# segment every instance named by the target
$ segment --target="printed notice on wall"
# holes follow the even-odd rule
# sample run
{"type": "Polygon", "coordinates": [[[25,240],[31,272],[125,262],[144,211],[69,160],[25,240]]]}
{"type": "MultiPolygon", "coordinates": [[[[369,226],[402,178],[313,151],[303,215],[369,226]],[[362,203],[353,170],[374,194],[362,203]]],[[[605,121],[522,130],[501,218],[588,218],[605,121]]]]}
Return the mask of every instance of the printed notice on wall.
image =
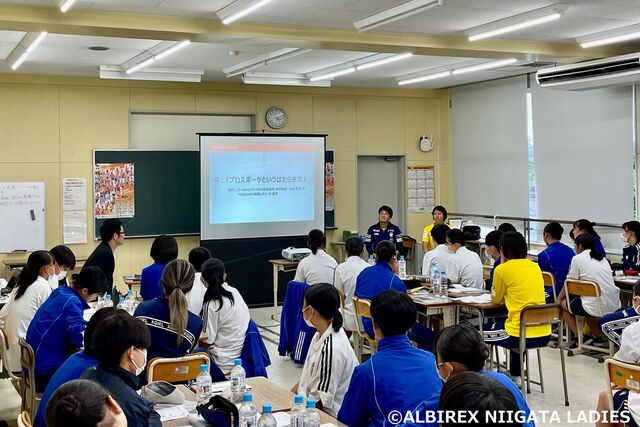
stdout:
{"type": "Polygon", "coordinates": [[[63,178],[63,211],[86,211],[87,207],[86,186],[86,178],[63,178]]]}
{"type": "Polygon", "coordinates": [[[435,198],[434,171],[433,167],[412,166],[408,166],[407,171],[407,188],[408,212],[430,212],[435,204],[435,198]]]}
{"type": "Polygon", "coordinates": [[[87,243],[87,211],[63,211],[63,238],[65,244],[78,244],[87,243]]]}

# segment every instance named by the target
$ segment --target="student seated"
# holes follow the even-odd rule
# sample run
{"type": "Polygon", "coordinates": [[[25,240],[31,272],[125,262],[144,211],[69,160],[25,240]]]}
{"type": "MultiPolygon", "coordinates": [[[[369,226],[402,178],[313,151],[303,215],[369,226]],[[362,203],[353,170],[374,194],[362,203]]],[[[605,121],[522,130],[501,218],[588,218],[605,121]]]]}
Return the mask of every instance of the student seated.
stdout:
{"type": "Polygon", "coordinates": [[[334,418],[341,406],[354,369],[358,365],[358,361],[351,346],[348,338],[342,328],[342,317],[339,311],[340,303],[340,298],[336,289],[331,284],[318,284],[308,288],[305,294],[302,313],[305,322],[317,330],[313,337],[303,368],[299,383],[293,387],[292,392],[303,396],[307,399],[314,399],[318,408],[323,410],[334,418]]]}
{"type": "Polygon", "coordinates": [[[452,227],[446,223],[447,215],[446,209],[442,206],[438,205],[433,208],[432,211],[433,223],[425,227],[423,231],[422,243],[423,251],[426,253],[435,249],[440,243],[432,239],[432,232],[433,228],[439,225],[443,225],[447,227],[447,230],[452,227]]]}
{"type": "Polygon", "coordinates": [[[193,267],[188,261],[181,259],[176,259],[169,262],[164,269],[160,282],[162,289],[162,296],[149,301],[142,302],[135,311],[134,316],[141,320],[148,326],[151,337],[151,344],[148,350],[149,359],[156,357],[181,357],[190,352],[198,346],[199,339],[203,326],[202,318],[188,311],[188,302],[186,296],[193,286],[195,273],[193,267]]]}
{"type": "MultiPolygon", "coordinates": [[[[513,395],[516,400],[519,410],[528,418],[531,411],[521,391],[509,377],[499,372],[484,370],[485,363],[489,356],[490,350],[477,330],[468,324],[458,324],[444,328],[439,334],[435,344],[437,364],[439,374],[445,383],[462,372],[473,371],[496,380],[506,387],[513,395]]],[[[524,427],[536,427],[534,422],[524,423],[524,427]]]]}
{"type": "Polygon", "coordinates": [[[229,373],[233,367],[235,359],[240,358],[250,320],[250,312],[239,291],[226,283],[227,276],[223,262],[215,257],[206,261],[202,267],[202,280],[206,290],[204,297],[203,312],[204,327],[200,344],[207,349],[214,364],[218,367],[223,374],[229,373]]]}
{"type": "Polygon", "coordinates": [[[497,230],[503,232],[503,233],[510,232],[516,232],[517,230],[511,223],[505,222],[506,223],[502,223],[498,226],[497,230]]]}
{"type": "MultiPolygon", "coordinates": [[[[572,259],[575,255],[573,249],[561,242],[562,235],[564,230],[562,226],[556,222],[551,222],[546,225],[543,232],[543,240],[548,247],[538,254],[538,265],[542,271],[549,272],[553,274],[555,281],[555,296],[559,295],[562,290],[572,259]]],[[[554,291],[549,287],[545,287],[546,296],[546,300],[549,304],[555,302],[553,297],[554,291]]]]}
{"type": "Polygon", "coordinates": [[[68,272],[74,269],[76,264],[76,258],[72,251],[67,246],[59,245],[53,248],[49,251],[53,258],[54,263],[55,275],[49,278],[49,283],[53,291],[59,286],[67,286],[66,276],[68,272]]]}
{"type": "Polygon", "coordinates": [[[640,272],[640,222],[636,221],[630,221],[623,224],[621,238],[627,245],[623,249],[622,261],[625,269],[633,269],[640,272]]]}
{"type": "Polygon", "coordinates": [[[426,276],[431,276],[432,264],[434,261],[438,270],[446,272],[446,277],[454,283],[459,283],[459,277],[458,268],[453,255],[446,246],[446,234],[450,229],[447,225],[439,224],[431,228],[431,239],[437,246],[425,254],[423,258],[422,269],[422,274],[426,276]]]}
{"type": "Polygon", "coordinates": [[[348,255],[346,261],[336,267],[335,274],[334,285],[340,294],[343,309],[342,310],[344,324],[344,328],[348,331],[357,331],[356,317],[353,306],[352,298],[355,292],[357,276],[370,265],[361,258],[364,248],[364,243],[359,237],[350,237],[345,242],[345,249],[348,255]]]}
{"type": "Polygon", "coordinates": [[[589,234],[595,238],[595,250],[605,258],[606,258],[606,253],[600,237],[594,228],[596,224],[586,219],[580,219],[573,222],[572,235],[574,240],[582,234],[589,234]]]}
{"type": "Polygon", "coordinates": [[[49,403],[46,408],[46,426],[51,427],[127,427],[127,419],[121,407],[111,395],[101,386],[93,381],[77,379],[63,385],[53,394],[49,403]]]}
{"type": "Polygon", "coordinates": [[[171,261],[177,259],[178,253],[178,247],[176,239],[173,236],[161,235],[154,239],[150,251],[150,256],[155,262],[142,270],[140,286],[140,296],[146,301],[154,299],[162,295],[162,290],[160,284],[160,280],[166,265],[171,261]]]}
{"type": "Polygon", "coordinates": [[[85,345],[84,350],[80,350],[69,357],[55,373],[47,385],[41,398],[37,413],[33,423],[33,427],[46,427],[45,418],[45,413],[47,404],[54,392],[64,384],[72,380],[79,379],[83,372],[87,369],[97,365],[93,346],[95,338],[94,333],[97,326],[105,319],[115,314],[117,310],[115,307],[107,307],[99,310],[94,314],[89,321],[85,330],[84,337],[85,345]]]}
{"type": "MultiPolygon", "coordinates": [[[[453,254],[453,259],[457,267],[460,284],[466,287],[470,287],[480,289],[484,289],[483,269],[481,260],[477,253],[471,251],[465,247],[465,237],[463,232],[458,229],[453,229],[446,232],[446,243],[447,247],[453,254]]],[[[449,277],[447,271],[447,277],[449,277]]]]}
{"type": "Polygon", "coordinates": [[[129,315],[125,310],[118,310],[116,314],[105,319],[97,328],[95,332],[94,352],[98,365],[83,372],[82,378],[96,382],[106,389],[123,410],[127,420],[128,427],[161,427],[160,415],[153,409],[153,405],[136,392],[140,387],[139,375],[145,370],[147,359],[147,350],[152,342],[148,327],[141,320],[129,315]]]}
{"type": "Polygon", "coordinates": [[[593,236],[584,233],[576,237],[576,256],[572,259],[567,279],[572,279],[592,281],[599,285],[601,297],[578,297],[566,294],[566,288],[564,288],[558,297],[558,301],[563,307],[563,317],[575,335],[577,333],[576,315],[584,316],[590,331],[597,331],[597,319],[606,314],[615,312],[620,306],[619,289],[615,286],[610,265],[606,259],[596,249],[596,240],[593,236]],[[570,305],[571,313],[567,310],[570,305]]]}
{"type": "MultiPolygon", "coordinates": [[[[542,274],[537,264],[527,259],[527,246],[524,236],[518,232],[505,232],[500,239],[500,247],[502,263],[496,268],[491,291],[491,299],[494,304],[505,304],[508,311],[507,321],[498,321],[483,329],[483,339],[487,343],[510,349],[517,349],[519,346],[521,310],[527,306],[545,304],[544,289],[542,274]]],[[[545,346],[549,341],[552,328],[548,325],[530,326],[526,331],[526,346],[545,346]]],[[[519,355],[514,351],[510,351],[510,374],[514,377],[522,376],[519,355]]]]}
{"type": "Polygon", "coordinates": [[[26,338],[28,328],[36,312],[49,296],[52,291],[48,281],[49,277],[55,276],[55,270],[52,257],[48,251],[35,251],[28,257],[27,262],[18,276],[16,287],[11,292],[8,301],[0,311],[0,325],[5,333],[8,346],[8,368],[13,372],[21,372],[19,338],[26,338]]]}
{"type": "Polygon", "coordinates": [[[393,411],[404,413],[418,409],[426,411],[436,410],[442,384],[436,370],[435,357],[431,353],[412,347],[406,334],[416,321],[416,308],[412,299],[405,293],[389,289],[380,293],[371,301],[371,312],[375,334],[378,344],[376,353],[368,360],[355,368],[346,394],[337,417],[339,421],[351,427],[374,426],[389,426],[389,414],[393,411]]]}
{"type": "Polygon", "coordinates": [[[201,269],[204,262],[212,257],[210,251],[204,247],[198,247],[191,250],[188,257],[189,261],[194,268],[195,272],[194,279],[194,283],[191,291],[186,295],[189,303],[189,311],[199,316],[202,316],[202,308],[203,300],[206,289],[201,280],[201,269]]]}
{"type": "Polygon", "coordinates": [[[485,255],[487,259],[493,261],[493,265],[491,270],[489,279],[485,280],[485,288],[490,290],[493,282],[493,277],[496,269],[501,263],[499,244],[500,238],[504,232],[499,230],[493,230],[486,235],[485,240],[485,255]]]}
{"type": "Polygon", "coordinates": [[[307,243],[312,252],[312,254],[302,259],[299,263],[296,270],[294,281],[306,283],[312,285],[319,283],[334,283],[334,271],[337,266],[335,259],[326,253],[324,249],[326,242],[324,233],[321,230],[316,229],[309,231],[307,243]]]}

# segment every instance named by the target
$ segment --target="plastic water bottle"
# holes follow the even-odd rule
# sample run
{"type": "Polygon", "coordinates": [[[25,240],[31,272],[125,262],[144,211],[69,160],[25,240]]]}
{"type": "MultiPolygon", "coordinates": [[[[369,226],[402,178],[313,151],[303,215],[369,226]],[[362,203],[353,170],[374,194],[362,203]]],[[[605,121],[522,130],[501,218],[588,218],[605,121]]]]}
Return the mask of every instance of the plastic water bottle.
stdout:
{"type": "Polygon", "coordinates": [[[122,309],[128,311],[126,307],[125,298],[123,297],[119,297],[119,302],[117,306],[118,309],[122,309]]]}
{"type": "Polygon", "coordinates": [[[130,288],[125,299],[127,310],[132,316],[134,314],[136,306],[136,301],[134,295],[133,297],[133,292],[130,288]]]}
{"type": "Polygon", "coordinates": [[[255,407],[252,402],[252,394],[246,393],[243,397],[243,402],[239,409],[239,427],[255,427],[257,423],[257,411],[255,407]]]}
{"type": "Polygon", "coordinates": [[[320,417],[318,412],[316,409],[316,403],[314,399],[307,399],[306,409],[303,416],[303,427],[320,427],[320,417]]]}
{"type": "Polygon", "coordinates": [[[113,307],[113,302],[111,297],[112,296],[107,294],[105,297],[105,300],[104,298],[102,307],[113,307]]]}
{"type": "Polygon", "coordinates": [[[204,403],[208,402],[210,397],[212,393],[212,379],[208,371],[206,363],[205,364],[200,365],[200,372],[196,378],[196,383],[197,399],[199,403],[204,403]]]}
{"type": "Polygon", "coordinates": [[[245,387],[246,373],[242,365],[241,359],[234,359],[234,367],[231,371],[230,376],[232,399],[234,403],[239,403],[243,401],[245,391],[245,387]]]}
{"type": "Polygon", "coordinates": [[[272,408],[270,404],[264,404],[262,410],[262,414],[258,420],[258,427],[276,427],[277,423],[274,417],[271,413],[272,413],[272,408]]]}
{"type": "Polygon", "coordinates": [[[440,273],[438,269],[434,268],[432,271],[431,283],[432,289],[432,293],[435,297],[439,297],[440,295],[440,273]]]}
{"type": "Polygon", "coordinates": [[[404,256],[400,256],[400,259],[398,263],[399,271],[399,275],[400,279],[404,280],[407,279],[407,271],[406,262],[404,256]]]}
{"type": "Polygon", "coordinates": [[[294,399],[294,404],[291,409],[289,413],[290,417],[290,427],[303,427],[303,419],[305,411],[304,401],[304,397],[301,395],[296,395],[294,399]]]}
{"type": "Polygon", "coordinates": [[[373,255],[371,255],[373,254],[369,255],[368,262],[369,265],[374,265],[375,263],[375,261],[373,255]]]}
{"type": "Polygon", "coordinates": [[[443,298],[447,298],[448,296],[448,281],[447,279],[445,270],[440,271],[440,281],[439,279],[440,284],[439,288],[440,292],[440,296],[443,298]]]}

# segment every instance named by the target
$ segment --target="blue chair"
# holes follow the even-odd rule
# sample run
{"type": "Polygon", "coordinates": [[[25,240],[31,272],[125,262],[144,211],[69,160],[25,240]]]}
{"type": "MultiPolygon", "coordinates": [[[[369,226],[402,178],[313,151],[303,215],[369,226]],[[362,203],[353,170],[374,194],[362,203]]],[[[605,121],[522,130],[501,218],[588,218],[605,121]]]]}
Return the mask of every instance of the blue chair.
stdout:
{"type": "Polygon", "coordinates": [[[280,335],[278,351],[281,356],[291,355],[295,363],[300,364],[304,363],[311,341],[316,330],[307,326],[304,320],[301,312],[303,304],[304,296],[308,287],[306,283],[292,281],[288,283],[281,315],[280,330],[280,335]]]}
{"type": "Polygon", "coordinates": [[[264,377],[268,377],[266,368],[271,364],[270,358],[256,324],[253,320],[250,320],[245,339],[241,355],[242,365],[245,370],[247,378],[260,376],[264,377]]]}

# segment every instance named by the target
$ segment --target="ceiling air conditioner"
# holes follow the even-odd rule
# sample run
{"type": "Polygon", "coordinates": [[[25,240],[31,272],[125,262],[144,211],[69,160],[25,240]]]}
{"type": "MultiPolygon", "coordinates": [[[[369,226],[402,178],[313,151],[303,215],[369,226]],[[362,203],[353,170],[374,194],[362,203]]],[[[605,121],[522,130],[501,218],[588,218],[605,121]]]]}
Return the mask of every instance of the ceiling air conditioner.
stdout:
{"type": "Polygon", "coordinates": [[[540,70],[536,74],[536,79],[539,85],[544,88],[566,90],[586,90],[621,85],[628,85],[640,82],[640,52],[626,55],[595,60],[566,65],[540,70]]]}

